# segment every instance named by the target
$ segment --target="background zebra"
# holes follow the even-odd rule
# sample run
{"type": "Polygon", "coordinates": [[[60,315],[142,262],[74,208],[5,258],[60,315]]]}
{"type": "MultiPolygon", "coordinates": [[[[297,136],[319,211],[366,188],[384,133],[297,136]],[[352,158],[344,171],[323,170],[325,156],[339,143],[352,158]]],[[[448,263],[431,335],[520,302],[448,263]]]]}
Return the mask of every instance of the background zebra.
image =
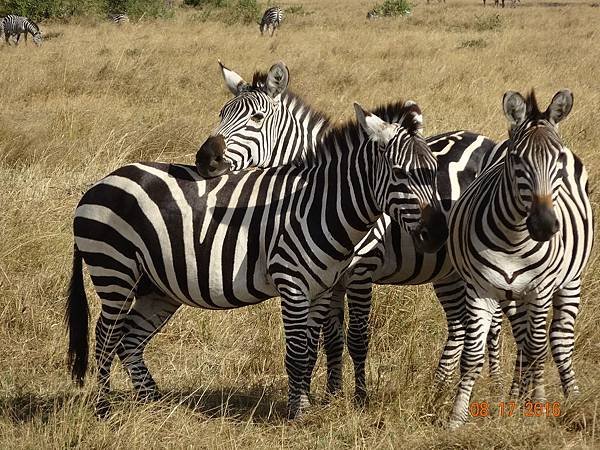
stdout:
{"type": "MultiPolygon", "coordinates": [[[[411,237],[387,217],[379,220],[375,227],[357,247],[357,253],[333,296],[333,307],[325,328],[325,347],[328,363],[328,390],[335,393],[341,386],[341,365],[343,349],[343,319],[344,295],[348,289],[349,317],[348,348],[354,363],[357,399],[362,402],[366,395],[365,366],[368,344],[368,328],[372,283],[385,284],[418,284],[435,282],[436,291],[448,319],[448,337],[436,374],[436,380],[441,383],[447,380],[457,366],[464,336],[464,285],[456,273],[452,272],[446,249],[431,255],[416,248],[411,237]]],[[[329,123],[320,121],[321,114],[315,113],[286,89],[280,94],[281,107],[265,91],[265,76],[257,74],[251,86],[236,73],[221,66],[227,87],[237,96],[223,107],[223,114],[236,118],[242,124],[260,117],[265,118],[260,125],[261,130],[250,146],[237,144],[234,128],[222,129],[202,145],[196,157],[197,170],[205,177],[254,166],[265,167],[282,165],[298,159],[314,158],[316,141],[321,139],[323,129],[310,124],[327,127],[329,123]],[[271,144],[260,139],[261,135],[273,137],[275,143],[271,144]]],[[[463,131],[458,131],[428,138],[427,141],[438,161],[438,187],[444,211],[447,215],[453,202],[482,169],[496,161],[504,154],[505,146],[494,147],[494,143],[483,136],[463,131]]],[[[490,358],[490,371],[494,377],[499,374],[499,338],[501,315],[499,310],[488,342],[490,358]]],[[[269,76],[284,80],[287,87],[289,77],[288,70],[282,62],[270,68],[269,76]]],[[[389,122],[402,121],[395,109],[378,111],[382,118],[389,122]]]]}
{"type": "MultiPolygon", "coordinates": [[[[181,304],[210,309],[229,309],[254,304],[277,295],[282,296],[282,311],[286,342],[286,366],[289,382],[288,405],[290,417],[295,417],[308,402],[306,372],[316,357],[316,345],[333,286],[349,262],[355,246],[384,211],[402,223],[421,245],[442,246],[444,241],[430,242],[425,236],[440,236],[428,230],[445,228],[445,217],[439,213],[435,193],[435,173],[437,164],[419,132],[421,112],[413,102],[395,105],[404,122],[391,125],[355,106],[360,125],[352,122],[330,132],[319,146],[315,159],[279,168],[234,173],[208,180],[199,179],[193,167],[163,164],[133,164],[122,167],[94,185],[84,195],[77,208],[74,221],[75,250],[67,312],[69,332],[69,361],[74,379],[82,382],[87,368],[87,301],[83,287],[82,258],[86,263],[103,306],[96,328],[96,354],[99,390],[97,413],[107,415],[110,367],[116,352],[127,369],[140,398],[155,398],[157,388],[143,360],[143,351],[150,338],[167,322],[181,304]]],[[[267,119],[239,121],[226,110],[222,111],[220,129],[233,129],[239,143],[243,134],[252,142],[259,123],[267,119]]],[[[265,81],[269,94],[277,97],[283,87],[271,76],[265,81]]]]}
{"type": "Polygon", "coordinates": [[[506,92],[503,101],[503,108],[510,125],[507,157],[484,172],[458,200],[450,216],[449,252],[456,269],[465,280],[467,288],[467,310],[469,319],[461,363],[462,375],[449,423],[454,428],[467,420],[470,397],[475,380],[481,370],[483,355],[482,350],[494,311],[499,303],[511,322],[519,353],[510,395],[531,398],[536,401],[546,401],[543,380],[544,364],[547,351],[546,322],[551,305],[554,309],[550,332],[550,343],[565,395],[579,393],[572,364],[574,341],[574,324],[579,308],[582,271],[590,255],[593,238],[592,212],[587,190],[587,173],[581,161],[561,143],[556,126],[571,112],[573,97],[569,90],[557,92],[546,112],[539,110],[533,91],[526,99],[516,92],[506,92]]]}
{"type": "Polygon", "coordinates": [[[130,22],[129,18],[127,14],[111,14],[107,17],[117,25],[122,25],[127,24],[130,22]]]}
{"type": "Polygon", "coordinates": [[[16,39],[16,45],[19,42],[21,34],[24,34],[25,41],[27,41],[27,33],[31,34],[33,38],[33,42],[37,45],[41,45],[42,41],[42,34],[40,31],[38,26],[31,20],[26,17],[14,15],[8,15],[2,19],[2,31],[4,34],[5,42],[9,44],[9,38],[13,35],[16,39]]]}
{"type": "Polygon", "coordinates": [[[271,27],[271,37],[275,33],[276,29],[278,29],[284,17],[283,10],[278,7],[269,7],[264,13],[262,17],[260,25],[260,29],[261,35],[271,27]]]}

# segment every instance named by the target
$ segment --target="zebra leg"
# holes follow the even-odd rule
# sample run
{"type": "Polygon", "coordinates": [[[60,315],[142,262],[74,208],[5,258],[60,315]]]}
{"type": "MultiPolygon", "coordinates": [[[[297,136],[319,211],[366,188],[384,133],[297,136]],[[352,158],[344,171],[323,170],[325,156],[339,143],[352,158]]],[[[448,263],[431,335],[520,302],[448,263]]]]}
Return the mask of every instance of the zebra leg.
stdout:
{"type": "Polygon", "coordinates": [[[453,273],[442,281],[433,283],[433,287],[446,315],[448,330],[448,336],[437,367],[434,379],[436,385],[440,386],[446,384],[457,367],[464,344],[466,311],[465,296],[466,295],[464,282],[457,273],[453,273]]]}
{"type": "Polygon", "coordinates": [[[489,298],[479,298],[467,291],[466,304],[467,319],[464,347],[461,356],[461,378],[449,422],[449,428],[454,429],[466,422],[468,418],[469,404],[475,380],[479,377],[484,363],[484,354],[487,337],[497,305],[496,300],[489,298]]]}
{"type": "Polygon", "coordinates": [[[361,406],[367,404],[367,391],[365,369],[368,351],[369,339],[368,324],[371,306],[373,285],[370,272],[366,278],[350,282],[347,288],[349,319],[349,324],[347,334],[347,340],[348,350],[353,362],[355,379],[355,389],[354,398],[356,403],[361,406]]]}
{"type": "Polygon", "coordinates": [[[580,300],[581,280],[577,279],[572,281],[554,294],[553,301],[553,317],[550,328],[550,343],[552,351],[552,355],[559,372],[561,383],[565,397],[579,394],[579,388],[575,376],[572,359],[575,338],[574,333],[575,321],[579,310],[580,300]]]}
{"type": "Polygon", "coordinates": [[[328,395],[336,395],[342,390],[342,378],[343,364],[342,360],[344,345],[344,313],[345,287],[339,282],[334,288],[331,299],[329,311],[325,319],[323,328],[324,340],[324,344],[327,360],[327,384],[326,391],[328,395]]]}
{"type": "Polygon", "coordinates": [[[101,418],[106,418],[110,412],[110,405],[107,397],[110,391],[110,372],[115,353],[123,332],[124,318],[131,306],[133,299],[132,295],[128,295],[120,292],[104,292],[108,289],[96,286],[96,289],[102,301],[101,312],[96,325],[95,334],[96,343],[95,346],[95,354],[98,373],[97,373],[99,392],[96,407],[96,414],[101,418]]]}
{"type": "Polygon", "coordinates": [[[531,399],[535,401],[545,401],[544,370],[545,361],[548,350],[548,340],[546,332],[547,317],[552,301],[551,296],[543,296],[528,301],[528,328],[525,340],[524,351],[527,362],[525,374],[528,382],[521,385],[520,397],[528,396],[528,385],[532,384],[531,399]]]}
{"type": "Polygon", "coordinates": [[[527,310],[525,302],[518,302],[511,300],[501,302],[502,310],[510,322],[512,333],[516,343],[517,353],[513,378],[510,390],[510,398],[517,399],[524,383],[528,383],[527,378],[524,374],[524,369],[527,365],[527,361],[523,351],[525,339],[527,331],[527,310]]]}
{"type": "Polygon", "coordinates": [[[332,292],[328,291],[318,298],[310,301],[306,334],[307,338],[307,352],[308,360],[304,376],[304,382],[303,393],[301,397],[301,403],[307,406],[310,404],[310,390],[312,375],[316,362],[320,334],[326,317],[328,316],[331,302],[332,292]]]}
{"type": "Polygon", "coordinates": [[[153,293],[137,297],[132,308],[125,318],[125,325],[121,341],[118,350],[119,357],[130,377],[138,398],[145,401],[157,399],[159,395],[157,387],[143,359],[143,353],[147,344],[156,333],[164,326],[181,305],[161,294],[153,293]]]}
{"type": "Polygon", "coordinates": [[[499,392],[501,388],[500,361],[500,337],[502,321],[502,310],[498,304],[498,306],[493,316],[491,327],[487,338],[487,342],[489,371],[492,381],[497,387],[499,392]]]}
{"type": "Polygon", "coordinates": [[[309,301],[300,294],[293,295],[289,288],[281,292],[282,317],[285,336],[285,363],[288,380],[288,419],[295,419],[310,405],[305,392],[305,376],[308,365],[308,330],[309,301]]]}

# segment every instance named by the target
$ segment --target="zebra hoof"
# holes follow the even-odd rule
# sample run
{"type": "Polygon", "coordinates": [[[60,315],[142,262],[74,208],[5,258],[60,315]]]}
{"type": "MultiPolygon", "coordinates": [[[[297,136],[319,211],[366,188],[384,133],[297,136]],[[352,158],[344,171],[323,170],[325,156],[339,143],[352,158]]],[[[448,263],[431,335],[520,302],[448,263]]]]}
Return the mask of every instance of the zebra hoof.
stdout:
{"type": "Polygon", "coordinates": [[[99,398],[97,401],[95,409],[95,413],[98,419],[102,420],[106,420],[110,414],[111,408],[109,401],[105,398],[99,398]]]}
{"type": "Polygon", "coordinates": [[[453,419],[451,418],[448,423],[448,427],[447,428],[451,431],[456,430],[465,424],[464,423],[462,420],[458,419],[453,419]]]}
{"type": "Polygon", "coordinates": [[[162,396],[158,390],[154,389],[155,390],[148,390],[140,391],[136,394],[136,398],[138,402],[146,403],[155,402],[160,400],[162,396]]]}
{"type": "Polygon", "coordinates": [[[356,407],[360,408],[364,408],[368,406],[369,401],[367,392],[363,389],[356,389],[353,400],[356,407]]]}

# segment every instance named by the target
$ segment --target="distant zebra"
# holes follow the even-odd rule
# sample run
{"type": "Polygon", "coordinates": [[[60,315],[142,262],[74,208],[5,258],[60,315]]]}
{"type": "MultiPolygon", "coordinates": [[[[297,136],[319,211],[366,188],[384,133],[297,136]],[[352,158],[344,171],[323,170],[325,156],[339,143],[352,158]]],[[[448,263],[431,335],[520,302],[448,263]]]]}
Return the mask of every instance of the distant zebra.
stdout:
{"type": "Polygon", "coordinates": [[[458,200],[450,216],[449,253],[455,267],[467,285],[466,305],[469,318],[461,362],[461,379],[450,419],[450,427],[457,427],[467,420],[472,389],[482,366],[484,345],[494,311],[500,306],[511,322],[519,353],[510,395],[545,402],[544,365],[548,347],[546,326],[549,309],[553,306],[554,312],[550,328],[550,344],[565,396],[579,392],[573,368],[574,326],[579,307],[582,271],[589,258],[593,240],[593,217],[587,190],[587,173],[581,161],[560,141],[557,126],[571,111],[574,98],[569,90],[557,92],[546,112],[540,112],[533,92],[525,99],[518,93],[510,91],[504,95],[503,108],[510,125],[507,156],[500,162],[485,171],[458,200]]]}
{"type": "Polygon", "coordinates": [[[271,35],[272,37],[276,30],[280,25],[284,17],[282,8],[277,7],[269,7],[264,13],[260,25],[260,29],[261,35],[271,27],[271,35]]]}
{"type": "Polygon", "coordinates": [[[109,19],[113,21],[115,24],[120,25],[128,24],[130,22],[129,18],[127,14],[111,14],[110,16],[109,14],[109,19]]]}
{"type": "Polygon", "coordinates": [[[15,36],[17,46],[20,39],[21,34],[23,34],[26,42],[28,33],[33,36],[33,42],[37,45],[41,45],[42,41],[42,34],[40,31],[38,26],[31,20],[26,17],[14,15],[8,15],[2,19],[2,31],[4,35],[7,45],[11,36],[15,36]]]}
{"type": "Polygon", "coordinates": [[[373,10],[368,11],[366,17],[369,20],[377,19],[381,17],[377,10],[375,9],[371,9],[373,10]]]}
{"type": "MultiPolygon", "coordinates": [[[[236,172],[205,181],[196,174],[194,167],[159,163],[131,164],[116,170],[89,189],[78,204],[74,221],[74,260],[67,307],[69,335],[69,362],[74,379],[82,382],[87,368],[88,305],[83,286],[82,259],[86,263],[103,306],[96,328],[96,353],[99,389],[97,413],[107,415],[110,368],[114,355],[118,354],[141,398],[155,398],[157,388],[143,360],[143,350],[151,338],[183,304],[209,309],[230,309],[254,304],[281,295],[286,347],[286,366],[289,382],[288,415],[295,418],[308,403],[306,371],[316,357],[316,346],[332,289],[351,258],[355,247],[384,211],[400,222],[421,245],[440,247],[444,242],[433,230],[447,227],[435,196],[435,176],[437,164],[420,133],[421,111],[412,101],[383,108],[394,109],[402,120],[391,125],[355,105],[358,123],[351,122],[330,131],[319,145],[314,158],[282,167],[256,171],[236,172]]],[[[221,122],[216,133],[233,130],[238,146],[252,144],[257,139],[267,143],[259,126],[270,117],[237,113],[235,103],[228,103],[221,112],[221,122]]],[[[266,91],[275,102],[284,87],[276,72],[265,79],[266,91]]]]}
{"type": "MultiPolygon", "coordinates": [[[[325,346],[328,364],[328,391],[335,392],[341,388],[341,361],[343,349],[343,299],[347,290],[350,321],[348,336],[348,345],[355,369],[356,399],[362,402],[366,397],[365,365],[368,343],[367,329],[371,303],[372,284],[417,284],[435,282],[436,291],[447,316],[449,334],[436,374],[437,383],[445,382],[458,364],[464,333],[464,286],[457,274],[451,271],[450,263],[445,249],[433,254],[417,249],[410,235],[388,217],[383,217],[357,247],[356,254],[341,282],[334,292],[332,310],[325,327],[325,346]]],[[[286,164],[299,159],[315,158],[315,143],[321,139],[323,128],[313,128],[311,124],[321,124],[320,115],[315,113],[286,89],[280,95],[280,100],[274,103],[265,91],[265,76],[256,73],[252,85],[247,83],[236,73],[221,65],[223,76],[230,91],[237,96],[222,108],[239,117],[241,125],[245,118],[268,117],[260,126],[260,136],[272,136],[276,141],[270,145],[257,137],[250,146],[236,144],[236,127],[221,131],[222,137],[208,139],[199,149],[196,159],[197,169],[202,176],[209,177],[220,175],[230,170],[239,170],[250,167],[271,167],[286,164]],[[223,141],[228,144],[225,151],[223,141]]],[[[483,136],[463,131],[459,131],[428,138],[427,141],[438,161],[438,189],[444,210],[448,214],[453,202],[482,169],[504,156],[505,147],[494,148],[494,143],[483,136]]],[[[499,334],[502,317],[499,313],[488,343],[490,371],[493,377],[499,377],[499,334]]],[[[271,68],[270,73],[285,80],[289,78],[286,67],[280,62],[271,68]]],[[[401,120],[394,109],[379,112],[383,119],[390,122],[401,120]]]]}

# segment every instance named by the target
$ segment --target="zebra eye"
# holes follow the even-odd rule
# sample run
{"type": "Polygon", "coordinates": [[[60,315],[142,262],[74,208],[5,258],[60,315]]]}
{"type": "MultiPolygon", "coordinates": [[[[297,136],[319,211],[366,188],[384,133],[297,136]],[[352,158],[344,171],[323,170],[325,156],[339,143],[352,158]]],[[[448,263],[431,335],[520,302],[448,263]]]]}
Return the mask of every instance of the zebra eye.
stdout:
{"type": "Polygon", "coordinates": [[[262,113],[256,113],[252,115],[250,119],[255,122],[259,123],[260,122],[264,119],[264,114],[262,113]]]}

